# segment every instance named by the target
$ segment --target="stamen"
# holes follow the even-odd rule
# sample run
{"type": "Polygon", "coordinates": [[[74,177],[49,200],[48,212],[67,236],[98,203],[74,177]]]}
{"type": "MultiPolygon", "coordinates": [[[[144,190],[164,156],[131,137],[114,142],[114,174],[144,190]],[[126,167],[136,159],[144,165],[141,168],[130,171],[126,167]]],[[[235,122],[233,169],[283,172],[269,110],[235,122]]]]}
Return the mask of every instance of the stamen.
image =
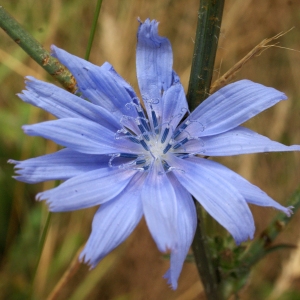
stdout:
{"type": "Polygon", "coordinates": [[[115,137],[116,139],[127,138],[131,141],[135,143],[140,144],[140,143],[139,139],[135,138],[136,137],[129,132],[129,131],[124,128],[121,129],[116,132],[115,137]],[[122,135],[119,134],[124,134],[122,135]]]}
{"type": "Polygon", "coordinates": [[[140,143],[146,151],[149,151],[149,148],[146,142],[145,142],[143,139],[139,141],[140,143]]]}
{"type": "Polygon", "coordinates": [[[187,138],[185,138],[180,142],[173,146],[173,149],[177,149],[189,141],[190,139],[186,137],[187,138]]]}
{"type": "Polygon", "coordinates": [[[168,135],[170,129],[169,128],[168,126],[166,129],[165,127],[165,129],[162,136],[161,141],[162,144],[165,142],[168,135]]]}
{"type": "Polygon", "coordinates": [[[153,122],[153,126],[156,134],[160,133],[159,132],[158,126],[158,122],[157,117],[155,112],[152,108],[151,106],[151,113],[153,122]]]}
{"type": "Polygon", "coordinates": [[[132,169],[137,170],[143,172],[148,170],[150,166],[149,164],[141,167],[137,167],[134,168],[132,169]]]}
{"type": "Polygon", "coordinates": [[[171,140],[167,145],[163,151],[163,154],[165,154],[169,151],[172,146],[171,140]]]}
{"type": "Polygon", "coordinates": [[[125,153],[121,153],[117,156],[119,157],[130,158],[134,158],[134,159],[138,158],[138,155],[137,154],[125,153]]]}
{"type": "Polygon", "coordinates": [[[165,171],[167,171],[172,167],[164,160],[162,160],[162,164],[164,168],[165,171]]]}
{"type": "Polygon", "coordinates": [[[179,157],[180,159],[184,159],[189,158],[195,155],[196,154],[191,153],[188,153],[184,154],[183,155],[181,154],[176,157],[179,157]]]}
{"type": "Polygon", "coordinates": [[[162,165],[164,169],[163,173],[162,171],[158,172],[159,175],[165,174],[170,172],[173,171],[179,171],[183,173],[184,173],[186,172],[182,169],[175,167],[170,166],[165,160],[162,160],[162,165]]]}
{"type": "Polygon", "coordinates": [[[141,124],[137,124],[137,125],[144,137],[147,141],[150,141],[150,139],[147,133],[146,132],[146,131],[143,125],[141,124]]]}
{"type": "Polygon", "coordinates": [[[129,169],[144,170],[143,167],[139,167],[137,168],[134,166],[141,165],[142,165],[148,162],[147,161],[144,157],[144,155],[140,155],[128,153],[120,153],[118,154],[111,154],[112,158],[110,160],[110,166],[112,166],[111,162],[115,157],[134,158],[136,159],[117,165],[121,169],[129,169]]]}
{"type": "Polygon", "coordinates": [[[141,106],[138,98],[134,98],[133,100],[134,101],[129,104],[131,104],[135,107],[142,124],[146,130],[146,131],[150,131],[149,125],[148,124],[148,120],[145,115],[143,108],[141,106]],[[136,101],[137,103],[134,102],[136,101]]]}
{"type": "MultiPolygon", "coordinates": [[[[130,139],[129,140],[135,143],[140,144],[140,141],[136,138],[132,136],[128,138],[130,139]]],[[[130,135],[130,134],[129,133],[129,135],[130,135]]]]}
{"type": "Polygon", "coordinates": [[[179,127],[175,132],[173,135],[173,139],[174,139],[179,136],[181,132],[185,129],[186,129],[186,128],[191,122],[188,120],[180,126],[179,127]]]}
{"type": "Polygon", "coordinates": [[[138,165],[146,163],[146,159],[142,159],[140,160],[136,160],[135,164],[138,165]]]}
{"type": "Polygon", "coordinates": [[[150,129],[147,122],[148,122],[148,121],[145,116],[143,112],[143,117],[139,117],[141,118],[141,122],[144,127],[146,130],[147,131],[148,131],[149,133],[150,129]]]}

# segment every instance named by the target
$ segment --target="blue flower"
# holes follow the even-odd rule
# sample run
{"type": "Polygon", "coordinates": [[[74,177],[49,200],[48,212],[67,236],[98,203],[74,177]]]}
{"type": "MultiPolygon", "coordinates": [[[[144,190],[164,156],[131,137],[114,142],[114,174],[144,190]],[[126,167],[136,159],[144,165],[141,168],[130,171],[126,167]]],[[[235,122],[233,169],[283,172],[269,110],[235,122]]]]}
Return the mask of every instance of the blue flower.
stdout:
{"type": "Polygon", "coordinates": [[[174,290],[177,286],[177,282],[184,261],[194,236],[197,218],[192,196],[204,207],[207,212],[231,233],[237,243],[253,237],[255,226],[248,203],[273,207],[290,216],[291,210],[280,205],[258,188],[224,166],[205,158],[205,156],[223,156],[262,152],[300,150],[300,146],[285,146],[239,125],[287,97],[282,92],[247,80],[242,80],[228,85],[209,97],[190,114],[184,91],[177,74],[172,70],[172,50],[169,40],[158,35],[156,21],[147,20],[139,25],[136,61],[138,82],[145,110],[131,86],[121,78],[108,62],[99,67],[53,46],[53,55],[72,72],[77,81],[81,98],[53,85],[28,76],[25,89],[19,96],[23,101],[42,108],[59,119],[22,127],[29,136],[39,136],[52,140],[65,148],[54,153],[22,161],[11,160],[17,170],[16,179],[29,183],[36,183],[49,180],[65,180],[60,186],[38,194],[37,200],[46,200],[52,212],[70,211],[100,205],[94,217],[91,234],[80,258],[93,267],[106,255],[126,239],[144,216],[152,236],[161,252],[171,251],[170,268],[165,275],[174,290]]]}

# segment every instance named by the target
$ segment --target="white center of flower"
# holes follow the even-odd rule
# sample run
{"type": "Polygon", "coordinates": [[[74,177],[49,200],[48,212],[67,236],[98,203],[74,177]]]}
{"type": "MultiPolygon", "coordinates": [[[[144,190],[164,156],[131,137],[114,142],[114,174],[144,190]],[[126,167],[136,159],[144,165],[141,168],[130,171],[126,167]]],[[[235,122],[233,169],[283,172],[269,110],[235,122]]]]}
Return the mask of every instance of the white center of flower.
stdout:
{"type": "Polygon", "coordinates": [[[163,158],[163,156],[165,156],[163,152],[164,148],[163,144],[159,143],[161,142],[156,140],[155,141],[151,141],[148,143],[149,149],[149,151],[153,158],[156,159],[163,158]]]}
{"type": "Polygon", "coordinates": [[[122,125],[122,129],[118,130],[116,134],[116,139],[125,138],[133,143],[138,144],[143,148],[143,154],[125,153],[113,154],[109,164],[111,166],[117,166],[111,162],[117,157],[129,159],[129,162],[122,163],[119,167],[122,168],[134,168],[143,171],[148,171],[151,166],[156,162],[160,164],[162,172],[168,172],[175,169],[168,164],[168,158],[171,152],[178,157],[183,158],[187,157],[189,154],[185,151],[184,146],[191,138],[187,135],[183,135],[184,130],[187,128],[191,121],[186,121],[177,128],[171,128],[171,120],[167,123],[161,124],[161,118],[150,106],[151,111],[147,114],[151,116],[148,119],[138,101],[126,106],[133,106],[136,110],[138,117],[123,116],[120,122],[122,125]],[[183,151],[179,151],[180,148],[183,151]]]}

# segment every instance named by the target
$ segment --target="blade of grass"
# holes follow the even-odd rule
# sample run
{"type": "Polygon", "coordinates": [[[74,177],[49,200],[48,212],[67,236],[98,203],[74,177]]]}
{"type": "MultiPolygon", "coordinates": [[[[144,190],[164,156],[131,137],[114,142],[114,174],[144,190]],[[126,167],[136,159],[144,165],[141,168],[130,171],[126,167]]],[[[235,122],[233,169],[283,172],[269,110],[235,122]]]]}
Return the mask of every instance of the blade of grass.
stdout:
{"type": "Polygon", "coordinates": [[[99,16],[102,3],[102,0],[98,0],[94,15],[93,20],[92,26],[90,34],[86,51],[85,58],[87,60],[89,60],[89,58],[92,46],[94,39],[96,29],[99,16]]]}
{"type": "Polygon", "coordinates": [[[37,269],[38,269],[42,254],[48,231],[50,224],[52,213],[50,212],[48,212],[46,220],[42,233],[41,238],[39,244],[37,261],[35,266],[34,273],[32,281],[31,286],[29,293],[29,298],[27,299],[32,299],[33,294],[33,290],[34,282],[36,277],[37,269]]]}

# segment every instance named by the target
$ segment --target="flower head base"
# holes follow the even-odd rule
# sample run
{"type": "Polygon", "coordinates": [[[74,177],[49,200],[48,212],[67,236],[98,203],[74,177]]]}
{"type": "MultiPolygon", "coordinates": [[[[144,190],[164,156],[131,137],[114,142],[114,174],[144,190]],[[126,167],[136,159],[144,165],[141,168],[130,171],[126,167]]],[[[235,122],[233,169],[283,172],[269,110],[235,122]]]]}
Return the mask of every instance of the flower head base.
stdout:
{"type": "Polygon", "coordinates": [[[16,179],[30,183],[35,183],[48,180],[65,180],[60,186],[37,195],[37,200],[46,200],[51,211],[71,211],[101,204],[94,218],[91,234],[80,258],[94,267],[107,254],[127,238],[143,216],[160,251],[171,251],[171,266],[165,276],[175,290],[182,266],[194,236],[197,218],[192,196],[222,225],[231,233],[237,243],[253,237],[255,228],[253,218],[247,203],[275,207],[290,216],[292,209],[283,207],[258,188],[227,168],[202,156],[221,156],[274,151],[300,151],[300,146],[285,146],[241,126],[243,122],[287,97],[274,89],[246,80],[238,81],[223,88],[209,97],[190,114],[184,92],[178,76],[172,69],[173,60],[170,42],[157,34],[158,22],[147,20],[139,25],[137,49],[137,76],[145,111],[131,86],[119,76],[108,62],[99,67],[53,46],[53,53],[72,73],[78,82],[78,89],[83,98],[71,94],[51,84],[28,77],[26,88],[19,96],[22,100],[52,113],[58,120],[23,126],[25,133],[53,140],[66,148],[55,153],[22,161],[9,161],[16,165],[17,173],[16,179]]]}

